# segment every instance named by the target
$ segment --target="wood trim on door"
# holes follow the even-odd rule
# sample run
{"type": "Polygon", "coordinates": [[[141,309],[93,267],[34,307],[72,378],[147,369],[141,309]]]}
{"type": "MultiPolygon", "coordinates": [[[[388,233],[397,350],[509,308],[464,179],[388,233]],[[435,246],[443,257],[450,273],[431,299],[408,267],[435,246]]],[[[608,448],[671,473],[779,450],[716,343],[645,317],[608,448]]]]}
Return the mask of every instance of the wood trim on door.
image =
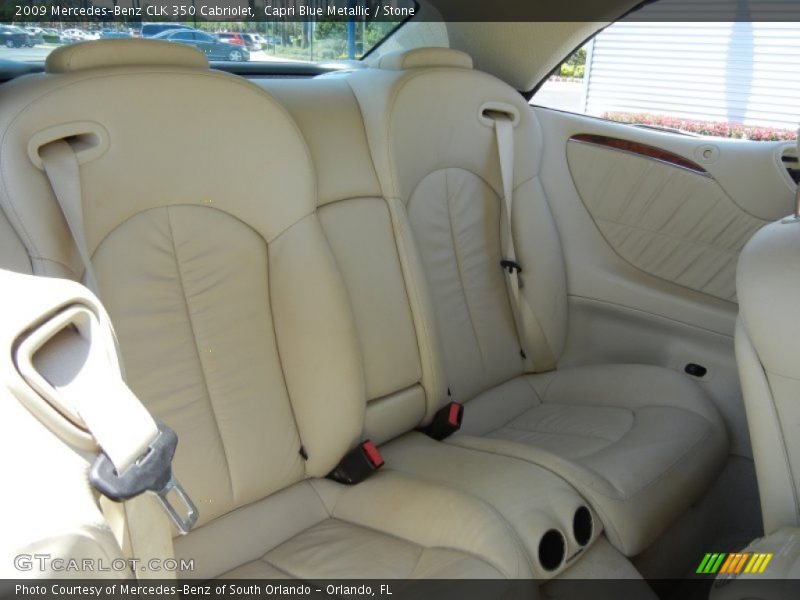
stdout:
{"type": "Polygon", "coordinates": [[[591,144],[625,152],[661,162],[692,171],[700,175],[709,176],[708,172],[701,166],[695,162],[666,150],[634,141],[597,134],[576,134],[570,137],[570,141],[591,144]]]}

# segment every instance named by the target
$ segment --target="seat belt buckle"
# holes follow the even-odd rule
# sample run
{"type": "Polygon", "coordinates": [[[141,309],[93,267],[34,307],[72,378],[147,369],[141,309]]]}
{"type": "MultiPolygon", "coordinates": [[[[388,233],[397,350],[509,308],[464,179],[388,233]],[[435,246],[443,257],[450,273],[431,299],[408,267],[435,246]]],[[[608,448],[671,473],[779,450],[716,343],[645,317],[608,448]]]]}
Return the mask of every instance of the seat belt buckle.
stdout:
{"type": "Polygon", "coordinates": [[[420,429],[421,432],[438,441],[445,439],[460,429],[463,417],[464,407],[461,403],[455,402],[451,402],[437,412],[428,426],[420,429]]]}
{"type": "Polygon", "coordinates": [[[370,440],[366,440],[346,455],[339,464],[328,476],[331,479],[340,483],[351,485],[357,484],[369,477],[384,465],[384,461],[376,445],[370,440]]]}
{"type": "Polygon", "coordinates": [[[509,260],[501,260],[500,264],[502,268],[510,274],[513,274],[514,272],[518,273],[518,274],[522,272],[522,268],[517,262],[509,260]]]}
{"type": "Polygon", "coordinates": [[[113,501],[120,502],[133,498],[149,491],[154,493],[157,499],[181,534],[187,534],[198,520],[198,510],[185,490],[172,472],[172,460],[177,446],[178,438],[176,433],[164,423],[157,421],[158,433],[143,455],[121,473],[117,473],[116,468],[105,453],[101,453],[94,461],[89,472],[90,483],[99,492],[113,501]],[[179,501],[183,514],[172,504],[168,497],[173,490],[179,501]]]}

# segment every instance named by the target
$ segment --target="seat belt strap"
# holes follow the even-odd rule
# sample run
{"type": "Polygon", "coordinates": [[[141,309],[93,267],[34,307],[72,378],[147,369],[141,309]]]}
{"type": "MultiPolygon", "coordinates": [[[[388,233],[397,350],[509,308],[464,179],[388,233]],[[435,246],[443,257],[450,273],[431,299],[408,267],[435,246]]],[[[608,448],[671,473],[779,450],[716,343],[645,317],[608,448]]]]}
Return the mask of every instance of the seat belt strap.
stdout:
{"type": "Polygon", "coordinates": [[[555,369],[555,359],[542,327],[525,294],[522,293],[522,282],[520,278],[522,268],[517,261],[514,244],[512,224],[514,183],[514,123],[510,116],[502,113],[493,113],[492,118],[494,125],[503,190],[503,201],[501,205],[501,248],[503,259],[500,264],[506,275],[506,280],[512,312],[521,347],[521,355],[533,372],[545,372],[555,369]]]}
{"type": "Polygon", "coordinates": [[[62,139],[50,143],[42,147],[39,152],[45,171],[59,206],[69,228],[74,243],[84,266],[84,284],[99,297],[97,284],[85,236],[79,166],[77,157],[67,141],[62,139]]]}
{"type": "MultiPolygon", "coordinates": [[[[90,345],[89,361],[93,350],[97,364],[93,371],[96,376],[86,379],[84,386],[72,384],[68,391],[62,390],[76,409],[101,450],[89,473],[90,482],[101,494],[101,509],[125,556],[142,561],[146,568],[136,570],[134,574],[139,579],[174,578],[176,573],[163,570],[164,559],[173,559],[172,530],[168,515],[181,533],[187,533],[197,520],[197,509],[172,474],[171,464],[178,438],[166,425],[157,423],[122,379],[118,361],[108,364],[108,358],[97,345],[90,345]],[[184,506],[185,516],[181,516],[166,498],[174,490],[184,506]],[[162,568],[153,568],[157,563],[147,564],[151,559],[159,559],[162,568]]],[[[58,140],[39,149],[44,169],[83,263],[85,284],[97,295],[97,285],[84,233],[79,164],[75,153],[66,141],[58,140]]]]}

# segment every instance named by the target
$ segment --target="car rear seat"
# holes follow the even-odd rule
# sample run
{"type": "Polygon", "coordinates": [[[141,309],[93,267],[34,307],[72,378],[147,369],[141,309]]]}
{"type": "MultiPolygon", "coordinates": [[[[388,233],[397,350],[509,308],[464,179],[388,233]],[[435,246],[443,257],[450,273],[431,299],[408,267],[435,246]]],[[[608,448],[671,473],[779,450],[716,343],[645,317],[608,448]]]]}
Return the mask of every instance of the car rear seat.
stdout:
{"type": "Polygon", "coordinates": [[[42,275],[77,279],[84,270],[37,156],[41,145],[68,138],[79,161],[86,237],[102,299],[115,325],[129,384],[149,410],[176,430],[180,440],[173,468],[201,511],[198,526],[175,542],[176,556],[195,559],[195,571],[181,576],[294,577],[302,578],[531,577],[528,557],[505,521],[485,501],[388,469],[353,487],[322,479],[359,439],[364,421],[364,381],[357,335],[346,290],[316,213],[314,176],[307,148],[291,118],[269,96],[240,78],[209,71],[201,53],[173,44],[138,41],[80,43],[54,51],[47,59],[47,74],[22,77],[4,86],[0,109],[0,205],[18,237],[3,240],[3,265],[42,275]]]}
{"type": "Polygon", "coordinates": [[[491,504],[511,525],[528,552],[537,579],[556,576],[601,535],[602,529],[598,522],[587,539],[576,539],[573,522],[576,512],[589,504],[570,485],[546,469],[517,459],[441,443],[412,430],[429,422],[447,394],[430,300],[403,207],[397,202],[384,199],[373,166],[358,104],[346,81],[332,77],[309,80],[271,79],[257,82],[290,111],[305,137],[316,165],[320,219],[350,294],[365,370],[367,407],[364,437],[383,445],[388,469],[404,468],[394,457],[396,445],[413,448],[414,456],[401,458],[417,463],[414,471],[429,481],[442,483],[491,504]],[[542,553],[541,539],[553,528],[564,534],[564,554],[553,565],[542,553]]]}
{"type": "MultiPolygon", "coordinates": [[[[491,76],[473,70],[469,56],[453,50],[435,48],[393,53],[382,58],[379,69],[356,70],[346,76],[363,112],[371,154],[383,195],[399,218],[402,242],[397,247],[406,251],[413,236],[430,293],[443,357],[444,373],[428,375],[427,393],[440,395],[428,401],[437,407],[447,400],[443,391],[449,388],[454,399],[467,403],[462,433],[447,439],[454,445],[530,461],[558,473],[592,501],[614,546],[631,557],[643,550],[710,487],[727,457],[727,435],[719,414],[700,388],[681,374],[653,366],[634,365],[589,366],[532,374],[532,356],[524,360],[500,263],[500,211],[502,184],[494,128],[482,111],[488,107],[516,113],[513,223],[517,253],[523,268],[520,280],[556,359],[563,349],[567,320],[565,271],[558,235],[539,176],[541,133],[535,116],[519,93],[491,76]]],[[[418,437],[387,446],[383,453],[395,468],[443,482],[453,478],[454,462],[425,460],[430,451],[418,437]]],[[[418,260],[411,251],[407,271],[412,271],[418,260]]],[[[425,303],[411,302],[414,310],[425,310],[425,303]]],[[[429,367],[435,372],[438,361],[430,358],[429,367]]],[[[385,281],[383,270],[373,281],[385,281]]]]}

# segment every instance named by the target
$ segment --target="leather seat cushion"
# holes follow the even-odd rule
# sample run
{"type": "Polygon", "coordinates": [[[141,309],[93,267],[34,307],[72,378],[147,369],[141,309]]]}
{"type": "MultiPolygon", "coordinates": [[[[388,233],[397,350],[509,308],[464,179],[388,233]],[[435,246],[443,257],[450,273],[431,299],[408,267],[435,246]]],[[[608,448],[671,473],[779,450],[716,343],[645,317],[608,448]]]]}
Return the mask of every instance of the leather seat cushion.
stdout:
{"type": "Polygon", "coordinates": [[[461,433],[449,439],[452,443],[529,460],[555,470],[588,497],[603,518],[609,538],[626,554],[635,555],[654,541],[671,521],[698,499],[720,471],[727,454],[727,438],[722,420],[699,387],[683,375],[658,367],[639,365],[606,365],[563,369],[548,374],[520,376],[484,392],[467,404],[461,433]]]}
{"type": "Polygon", "coordinates": [[[457,578],[531,578],[532,572],[527,553],[506,522],[493,507],[479,499],[434,482],[428,482],[385,468],[354,487],[342,485],[327,479],[307,480],[284,489],[260,501],[234,511],[175,540],[176,556],[195,559],[194,569],[180,576],[205,579],[216,577],[257,578],[272,576],[305,579],[348,578],[354,579],[457,578]]]}
{"type": "Polygon", "coordinates": [[[448,578],[502,578],[502,574],[488,563],[464,552],[447,548],[429,548],[361,526],[334,519],[327,519],[294,537],[271,551],[259,560],[244,565],[223,576],[237,578],[258,578],[287,577],[303,579],[329,579],[342,578],[363,579],[448,578]]]}

